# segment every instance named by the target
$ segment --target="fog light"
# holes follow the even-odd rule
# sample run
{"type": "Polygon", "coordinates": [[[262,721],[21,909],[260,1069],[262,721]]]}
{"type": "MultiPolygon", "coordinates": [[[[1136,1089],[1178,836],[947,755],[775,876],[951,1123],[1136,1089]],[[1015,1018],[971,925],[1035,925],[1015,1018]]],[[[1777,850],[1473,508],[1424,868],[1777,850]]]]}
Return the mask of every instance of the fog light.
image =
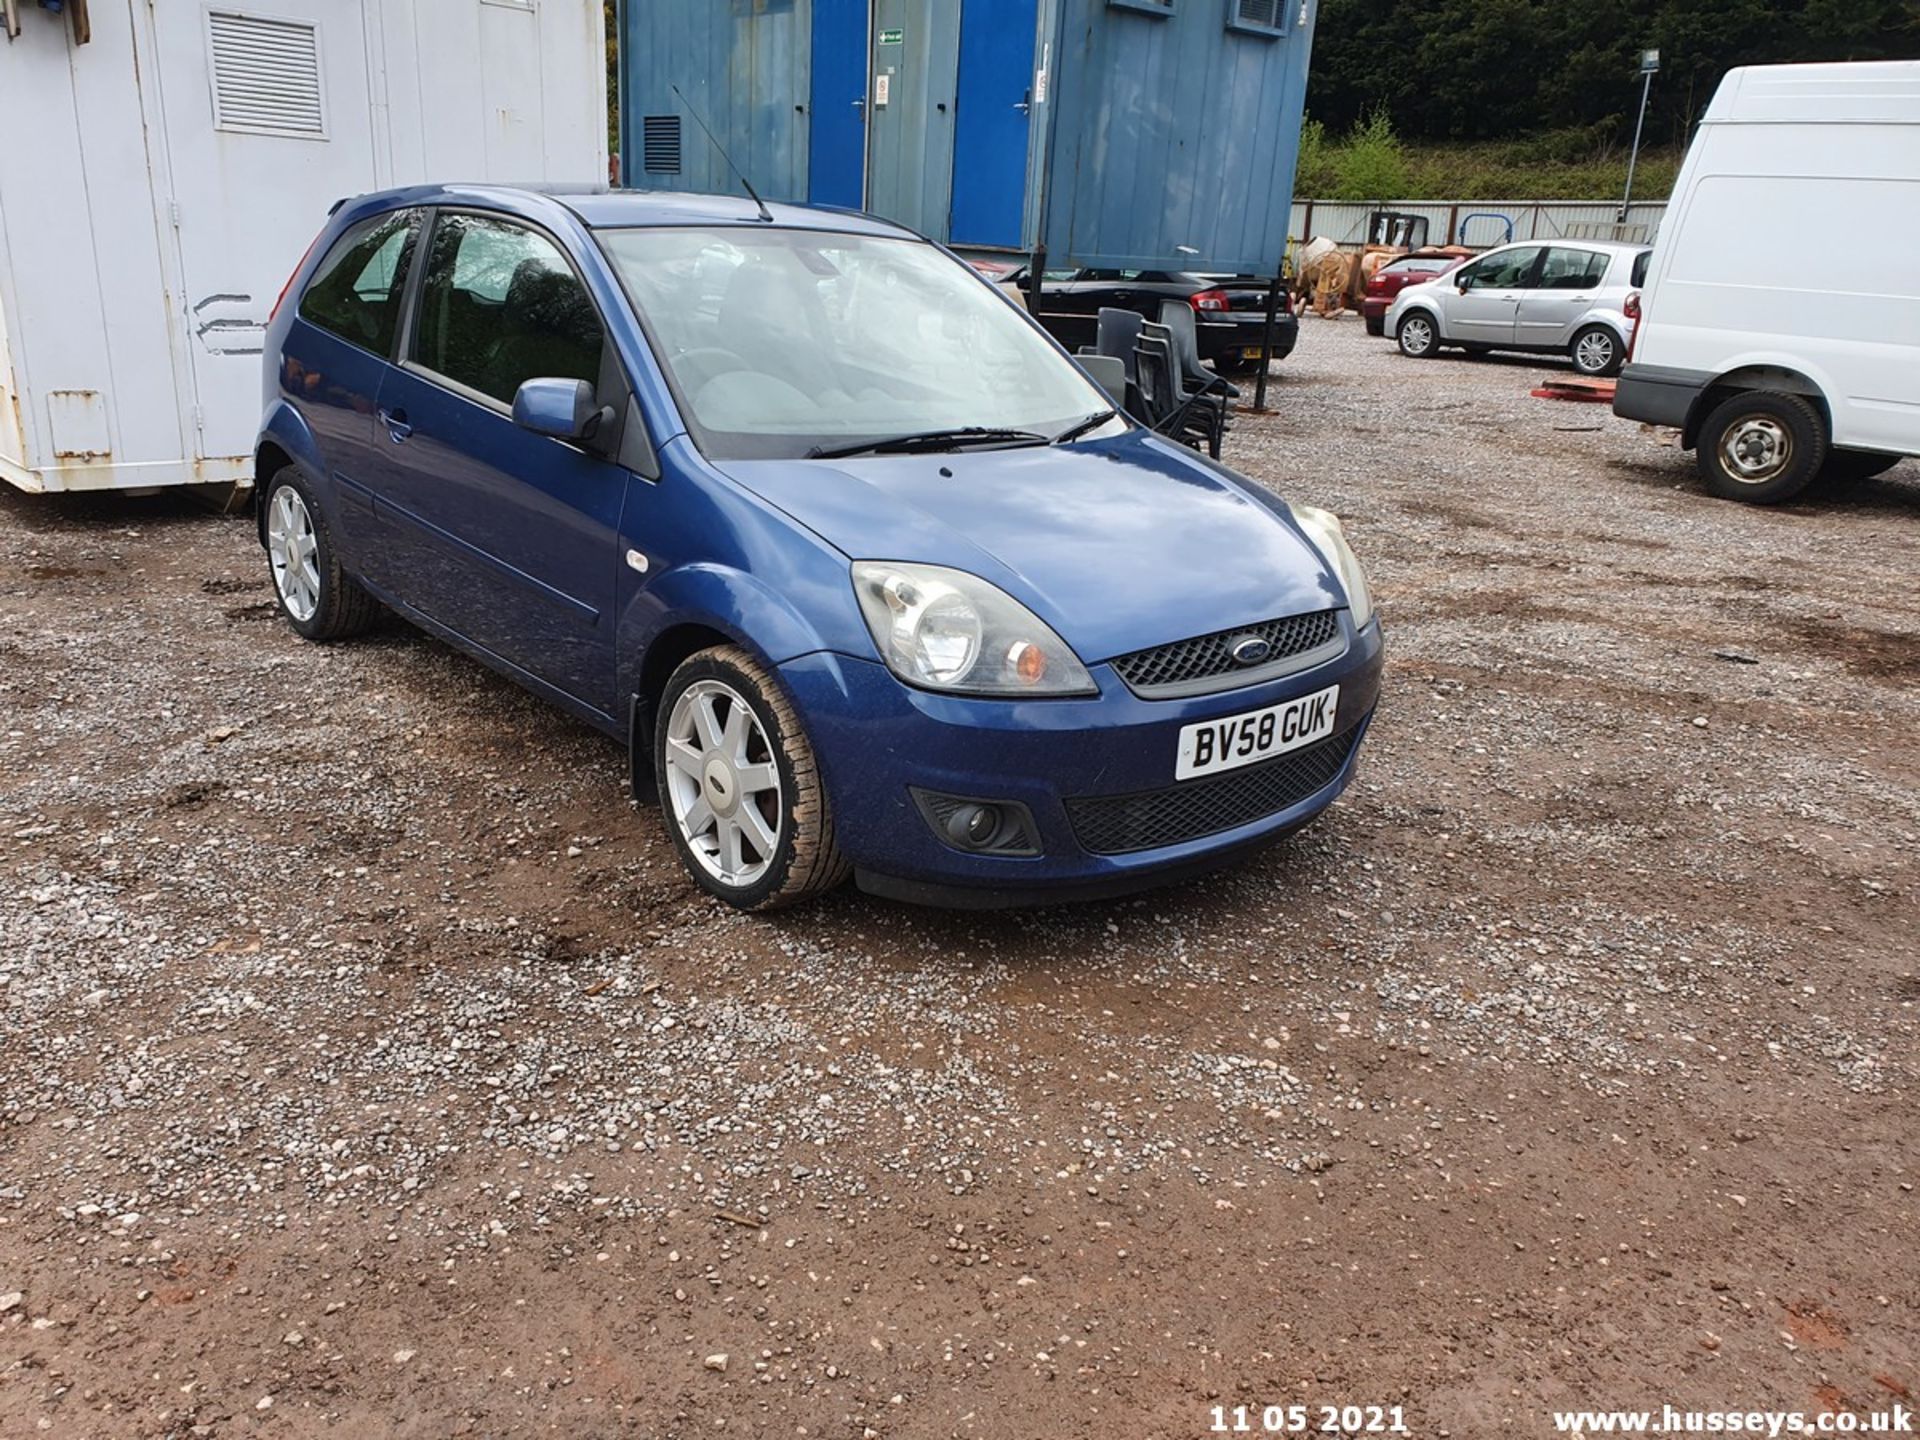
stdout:
{"type": "Polygon", "coordinates": [[[1038,831],[1026,806],[1016,801],[996,801],[941,794],[909,787],[912,798],[943,843],[959,851],[983,855],[1032,857],[1039,854],[1038,831]]]}
{"type": "Polygon", "coordinates": [[[957,807],[947,819],[946,826],[949,839],[958,846],[977,849],[987,847],[1000,828],[1001,818],[996,806],[968,802],[957,807]]]}

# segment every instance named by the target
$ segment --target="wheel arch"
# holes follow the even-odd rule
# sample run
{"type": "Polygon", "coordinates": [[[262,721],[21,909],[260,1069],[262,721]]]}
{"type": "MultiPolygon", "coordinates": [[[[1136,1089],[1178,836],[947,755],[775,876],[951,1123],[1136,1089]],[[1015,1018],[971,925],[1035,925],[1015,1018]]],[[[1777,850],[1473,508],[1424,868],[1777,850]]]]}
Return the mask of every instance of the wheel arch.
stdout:
{"type": "Polygon", "coordinates": [[[1833,417],[1825,392],[1813,378],[1790,366],[1770,363],[1753,363],[1732,369],[1718,376],[1700,391],[1689,410],[1682,434],[1682,449],[1695,449],[1700,429],[1707,416],[1726,400],[1745,391],[1769,391],[1801,395],[1811,401],[1831,437],[1833,417]]]}
{"type": "Polygon", "coordinates": [[[1444,326],[1437,307],[1422,301],[1409,304],[1402,312],[1394,326],[1391,338],[1397,341],[1401,330],[1409,318],[1418,315],[1425,317],[1432,328],[1437,342],[1445,337],[1444,326]]]}
{"type": "Polygon", "coordinates": [[[325,472],[316,441],[303,416],[283,400],[276,403],[267,415],[253,454],[253,504],[256,535],[261,545],[265,546],[265,494],[272,477],[287,466],[297,467],[310,485],[318,484],[325,472]]]}
{"type": "MultiPolygon", "coordinates": [[[[650,795],[652,729],[657,703],[673,671],[692,654],[715,645],[737,645],[756,657],[783,686],[779,666],[799,656],[823,650],[849,648],[846,635],[835,645],[789,599],[746,572],[718,565],[687,565],[670,571],[638,595],[624,627],[630,639],[621,646],[620,693],[627,706],[630,778],[636,797],[650,795]]],[[[855,611],[849,618],[864,638],[864,623],[855,611]]],[[[852,589],[846,586],[848,609],[852,610],[852,589]]]]}

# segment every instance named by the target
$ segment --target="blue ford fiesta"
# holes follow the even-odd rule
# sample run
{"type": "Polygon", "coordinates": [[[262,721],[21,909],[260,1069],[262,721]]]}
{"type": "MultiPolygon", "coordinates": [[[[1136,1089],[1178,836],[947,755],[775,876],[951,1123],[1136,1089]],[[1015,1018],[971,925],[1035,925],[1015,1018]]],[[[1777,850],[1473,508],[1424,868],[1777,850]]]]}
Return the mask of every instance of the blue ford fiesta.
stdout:
{"type": "Polygon", "coordinates": [[[743,909],[788,904],[847,879],[882,895],[940,903],[1001,904],[1095,897],[1209,867],[1300,827],[1347,783],[1378,695],[1383,645],[1360,568],[1332,514],[1295,505],[1137,426],[1017,307],[939,246],[871,217],[702,196],[426,186],[344,202],[290,280],[266,332],[266,414],[257,454],[260,534],[281,608],[301,636],[330,641],[364,629],[384,605],[628,744],[634,792],[656,791],[674,845],[699,885],[743,909]]]}

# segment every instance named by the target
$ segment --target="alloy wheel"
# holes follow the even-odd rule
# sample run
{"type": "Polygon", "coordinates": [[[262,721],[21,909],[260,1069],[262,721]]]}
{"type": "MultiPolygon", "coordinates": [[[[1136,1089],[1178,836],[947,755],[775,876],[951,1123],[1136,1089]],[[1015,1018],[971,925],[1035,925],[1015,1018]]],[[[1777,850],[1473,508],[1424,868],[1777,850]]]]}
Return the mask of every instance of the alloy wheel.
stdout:
{"type": "Polygon", "coordinates": [[[1431,323],[1421,316],[1415,315],[1404,320],[1400,329],[1400,343],[1403,350],[1410,355],[1419,356],[1426,354],[1433,346],[1433,332],[1431,323]]]}
{"type": "Polygon", "coordinates": [[[668,717],[664,750],[671,815],[694,858],[712,878],[729,887],[746,888],[761,880],[774,860],[785,815],[778,765],[760,720],[741,694],[722,680],[700,679],[679,694],[668,717]]]}
{"type": "Polygon", "coordinates": [[[1613,338],[1603,331],[1594,330],[1581,337],[1576,345],[1573,357],[1577,368],[1588,374],[1598,374],[1608,369],[1612,364],[1616,348],[1613,338]]]}
{"type": "Polygon", "coordinates": [[[271,571],[279,598],[295,621],[304,623],[313,617],[320,602],[320,577],[317,557],[318,541],[311,515],[303,497],[292,485],[284,484],[275,489],[267,516],[267,538],[271,571]]]}

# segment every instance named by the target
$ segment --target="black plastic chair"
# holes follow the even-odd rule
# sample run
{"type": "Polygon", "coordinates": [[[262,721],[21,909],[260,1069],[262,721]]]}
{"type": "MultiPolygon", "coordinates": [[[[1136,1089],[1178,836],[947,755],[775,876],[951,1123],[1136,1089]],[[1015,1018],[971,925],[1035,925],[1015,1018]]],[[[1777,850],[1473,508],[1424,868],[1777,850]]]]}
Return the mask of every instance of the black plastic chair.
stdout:
{"type": "Polygon", "coordinates": [[[1134,311],[1113,307],[1102,307],[1097,313],[1096,352],[1120,359],[1125,367],[1130,403],[1125,407],[1132,413],[1138,413],[1139,387],[1135,349],[1145,322],[1144,317],[1134,311]]]}
{"type": "Polygon", "coordinates": [[[1170,345],[1164,339],[1142,335],[1136,343],[1134,352],[1136,381],[1140,398],[1140,417],[1150,428],[1164,432],[1182,408],[1183,400],[1174,372],[1170,345]]]}
{"type": "Polygon", "coordinates": [[[1189,391],[1212,392],[1237,400],[1240,393],[1236,386],[1202,364],[1198,351],[1197,324],[1193,308],[1184,301],[1164,300],[1160,307],[1160,322],[1172,332],[1176,356],[1189,391]]]}
{"type": "Polygon", "coordinates": [[[1147,321],[1136,348],[1145,419],[1152,429],[1219,459],[1226,428],[1226,397],[1217,393],[1188,391],[1181,375],[1172,335],[1166,327],[1147,321]]]}

